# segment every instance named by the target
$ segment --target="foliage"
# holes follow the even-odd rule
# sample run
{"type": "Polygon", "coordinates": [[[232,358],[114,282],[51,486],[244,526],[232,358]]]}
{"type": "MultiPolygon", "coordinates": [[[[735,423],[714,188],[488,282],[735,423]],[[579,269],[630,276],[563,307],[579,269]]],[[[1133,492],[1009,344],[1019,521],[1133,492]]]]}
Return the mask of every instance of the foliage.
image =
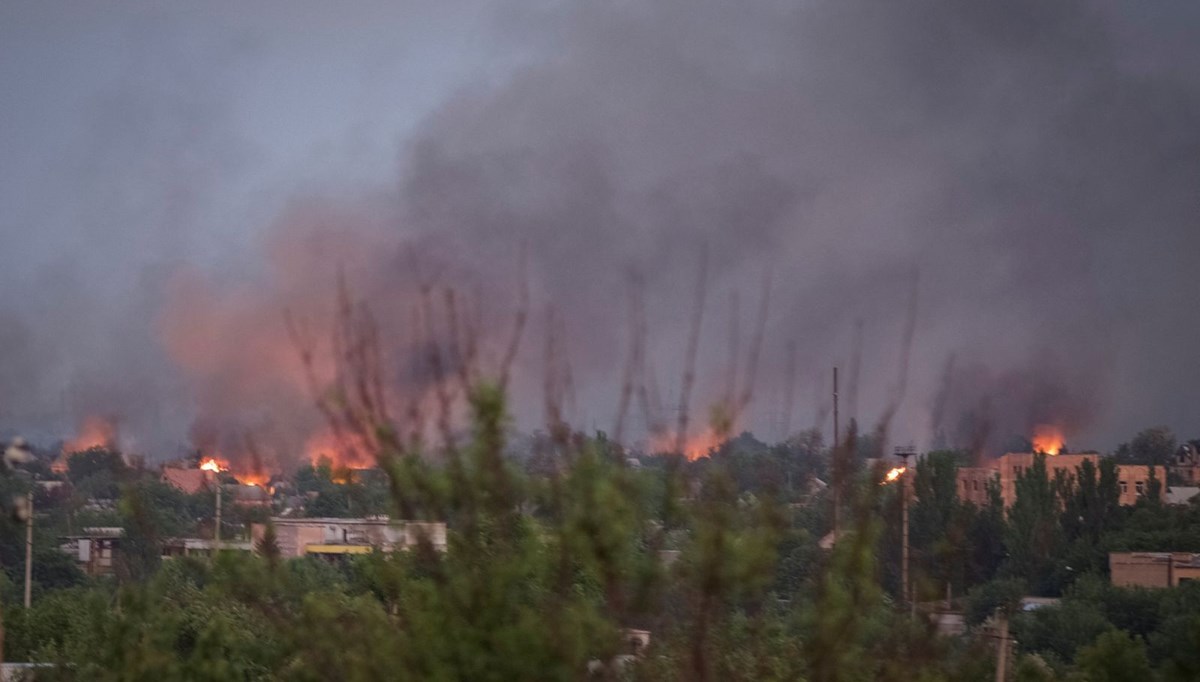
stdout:
{"type": "Polygon", "coordinates": [[[1172,431],[1167,426],[1158,426],[1145,429],[1140,432],[1130,441],[1119,446],[1115,454],[1117,461],[1124,464],[1160,465],[1168,464],[1177,449],[1177,441],[1172,431]]]}
{"type": "Polygon", "coordinates": [[[1057,607],[1044,607],[1016,614],[1011,621],[1011,631],[1020,644],[1023,651],[1035,652],[1055,661],[1071,661],[1080,647],[1089,644],[1100,634],[1112,628],[1101,609],[1095,604],[1067,599],[1057,607]]]}
{"type": "Polygon", "coordinates": [[[160,560],[162,543],[165,539],[183,535],[195,525],[191,517],[188,497],[173,486],[154,479],[142,479],[129,484],[124,488],[119,507],[124,535],[121,539],[121,550],[118,555],[117,573],[124,580],[145,580],[154,572],[160,560]]]}
{"type": "Polygon", "coordinates": [[[1144,645],[1140,639],[1132,638],[1126,633],[1116,630],[1110,630],[1098,636],[1094,643],[1081,649],[1076,658],[1079,669],[1093,682],[1142,682],[1154,676],[1147,659],[1144,645]]]}
{"type": "Polygon", "coordinates": [[[1020,657],[1014,671],[1014,679],[1018,682],[1054,682],[1056,678],[1054,671],[1043,658],[1034,654],[1027,654],[1020,657]]]}
{"type": "Polygon", "coordinates": [[[1200,638],[1200,585],[1186,584],[1170,590],[1114,587],[1098,577],[1092,576],[1080,580],[1067,590],[1059,604],[1020,614],[1013,621],[1013,630],[1023,651],[1037,655],[1065,670],[1073,660],[1079,664],[1078,654],[1104,633],[1114,631],[1135,639],[1150,666],[1161,671],[1167,679],[1195,679],[1195,671],[1200,670],[1200,658],[1196,654],[1196,645],[1200,638]]]}
{"type": "Polygon", "coordinates": [[[928,454],[916,463],[913,481],[913,494],[917,501],[912,507],[910,522],[910,538],[925,576],[935,585],[950,585],[959,592],[963,591],[973,572],[970,563],[971,544],[968,540],[975,511],[959,501],[956,475],[960,454],[952,451],[935,451],[928,454]]]}
{"type": "MultiPolygon", "coordinates": [[[[508,412],[501,387],[479,383],[469,393],[471,433],[432,458],[395,436],[387,422],[376,423],[379,470],[339,471],[323,461],[296,475],[309,515],[344,516],[392,511],[408,518],[446,520],[448,546],[443,553],[424,540],[413,550],[351,558],[341,563],[284,558],[270,523],[251,556],[225,552],[214,560],[159,559],[162,539],[199,531],[214,502],[208,493],[187,496],[99,451],[83,458],[75,474],[95,491],[116,483],[121,497],[111,521],[125,527],[117,582],[87,580],[54,545],[56,534],[96,516],[65,496],[44,499],[35,542],[35,599],[29,611],[18,607],[22,527],[0,521],[4,612],[10,658],[59,663],[46,679],[442,680],[579,679],[590,669],[603,676],[651,680],[991,680],[995,644],[985,637],[944,638],[923,618],[912,619],[899,591],[900,485],[880,486],[876,462],[885,432],[859,438],[853,424],[840,448],[831,452],[811,430],[771,446],[745,432],[697,462],[668,454],[630,462],[614,442],[558,429],[537,438],[537,456],[513,457],[508,412]],[[650,649],[624,664],[626,627],[651,631],[650,649]],[[841,530],[833,537],[833,491],[817,482],[837,468],[841,530]],[[837,537],[831,551],[819,549],[819,539],[837,537]]],[[[1162,591],[1115,589],[1105,580],[1106,553],[1115,548],[1200,547],[1200,507],[1119,506],[1112,459],[1051,481],[1041,459],[1018,479],[1016,501],[1006,513],[995,481],[982,507],[958,500],[956,475],[965,453],[936,450],[913,465],[910,533],[913,579],[923,600],[952,588],[975,634],[997,610],[1007,613],[1019,648],[1015,678],[1035,681],[1082,675],[1090,679],[1195,679],[1200,668],[1200,585],[1162,591]],[[1021,612],[1020,599],[1029,592],[1064,595],[1060,604],[1021,612]]],[[[24,483],[6,477],[0,484],[17,491],[24,483]]]]}
{"type": "Polygon", "coordinates": [[[968,593],[965,614],[966,622],[970,625],[974,626],[982,623],[998,611],[1008,614],[1013,614],[1019,606],[1021,598],[1026,592],[1026,585],[1022,580],[1010,578],[994,580],[974,588],[968,593]]]}
{"type": "Polygon", "coordinates": [[[1008,552],[1006,572],[1025,581],[1036,594],[1053,595],[1060,591],[1063,580],[1060,557],[1064,544],[1064,534],[1059,522],[1058,497],[1055,484],[1047,475],[1045,455],[1034,456],[1033,464],[1017,476],[1015,484],[1016,496],[1009,510],[1005,541],[1008,552]]]}
{"type": "Polygon", "coordinates": [[[119,485],[128,478],[131,473],[119,451],[101,447],[93,447],[83,451],[73,453],[67,458],[68,476],[74,486],[85,496],[97,498],[114,499],[119,495],[119,485]]]}
{"type": "Polygon", "coordinates": [[[386,478],[376,470],[359,470],[335,467],[331,460],[322,457],[313,465],[301,467],[296,474],[297,491],[306,496],[305,515],[312,517],[352,517],[385,514],[390,510],[392,502],[390,498],[386,478]]]}

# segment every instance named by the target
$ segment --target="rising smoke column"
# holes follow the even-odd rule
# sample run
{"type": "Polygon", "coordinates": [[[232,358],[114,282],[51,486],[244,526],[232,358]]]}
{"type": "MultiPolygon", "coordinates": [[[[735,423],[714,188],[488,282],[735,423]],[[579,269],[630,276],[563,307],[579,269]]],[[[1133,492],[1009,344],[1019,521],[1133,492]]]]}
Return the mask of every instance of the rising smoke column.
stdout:
{"type": "MultiPolygon", "coordinates": [[[[646,281],[651,359],[667,404],[673,402],[698,250],[708,247],[712,292],[700,357],[697,416],[720,394],[726,369],[729,293],[741,290],[744,321],[765,270],[774,276],[772,314],[756,398],[744,425],[769,432],[789,339],[797,344],[796,426],[826,414],[828,366],[860,364],[857,415],[868,422],[880,413],[894,384],[908,291],[897,284],[920,272],[920,311],[908,394],[894,426],[897,437],[925,443],[987,407],[992,443],[1045,418],[1068,422],[1079,445],[1105,447],[1150,422],[1184,426],[1196,407],[1200,362],[1189,348],[1200,324],[1190,310],[1199,290],[1191,255],[1200,252],[1194,188],[1200,176],[1198,49],[1186,36],[1197,12],[1183,2],[1144,7],[1017,0],[982,5],[933,0],[886,7],[866,1],[740,4],[674,1],[650,5],[567,2],[537,9],[497,7],[487,40],[520,55],[517,68],[468,81],[399,142],[398,174],[352,190],[304,187],[278,217],[210,215],[194,206],[229,206],[227,181],[256,132],[219,102],[239,97],[228,62],[186,56],[179,87],[153,71],[155,89],[124,82],[88,139],[116,130],[127,164],[93,153],[92,165],[113,181],[73,195],[83,216],[125,182],[156,201],[144,224],[139,210],[113,211],[98,228],[108,270],[124,273],[114,293],[90,299],[88,282],[41,287],[30,277],[6,289],[37,293],[38,304],[9,305],[15,330],[0,380],[35,384],[33,404],[21,414],[54,414],[71,379],[55,368],[72,358],[83,412],[121,404],[123,437],[164,422],[176,430],[307,432],[316,419],[294,388],[281,346],[281,310],[297,307],[319,322],[340,265],[400,340],[409,314],[403,291],[412,291],[410,253],[441,281],[486,291],[505,310],[519,243],[528,244],[532,295],[560,313],[577,389],[576,421],[606,429],[614,411],[631,273],[646,281]],[[239,217],[261,235],[221,250],[239,217]],[[128,256],[149,245],[172,255],[151,267],[128,256]],[[950,354],[958,359],[950,398],[936,402],[950,354]],[[851,358],[857,320],[863,320],[860,359],[851,358]],[[164,222],[175,226],[170,239],[147,240],[164,222]],[[281,248],[300,267],[279,267],[281,248]],[[192,102],[188,83],[207,96],[192,102]],[[143,129],[162,144],[144,145],[143,129]]],[[[542,361],[533,343],[520,359],[517,410],[526,426],[536,423],[542,361]]],[[[374,88],[391,88],[385,69],[372,74],[374,88]]],[[[397,350],[396,367],[412,367],[397,350]]]]}

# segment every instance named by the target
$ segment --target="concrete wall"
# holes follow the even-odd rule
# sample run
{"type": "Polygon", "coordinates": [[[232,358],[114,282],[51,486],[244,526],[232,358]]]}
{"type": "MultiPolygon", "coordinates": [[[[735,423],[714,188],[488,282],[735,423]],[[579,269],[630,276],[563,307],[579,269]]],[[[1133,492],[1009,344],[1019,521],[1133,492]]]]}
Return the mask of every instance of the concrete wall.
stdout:
{"type": "MultiPolygon", "coordinates": [[[[414,547],[423,533],[437,549],[444,549],[446,542],[446,525],[441,522],[392,521],[385,519],[351,519],[320,518],[302,519],[281,518],[273,520],[278,544],[283,557],[305,556],[307,545],[367,545],[383,551],[414,547]]],[[[265,531],[265,524],[252,524],[251,535],[253,541],[258,542],[265,531]]]]}
{"type": "Polygon", "coordinates": [[[1109,554],[1111,580],[1113,585],[1132,587],[1163,588],[1178,586],[1182,582],[1200,579],[1200,555],[1190,553],[1170,552],[1123,552],[1109,554]]]}
{"type": "Polygon", "coordinates": [[[997,474],[996,469],[983,467],[960,467],[957,474],[957,488],[959,499],[980,506],[986,505],[988,501],[987,486],[988,482],[994,480],[997,474]]]}
{"type": "Polygon", "coordinates": [[[1112,585],[1124,587],[1143,587],[1164,588],[1170,586],[1170,555],[1166,553],[1110,553],[1109,558],[1112,585]]]}
{"type": "MultiPolygon", "coordinates": [[[[1119,501],[1123,505],[1131,505],[1136,503],[1139,497],[1148,490],[1150,475],[1150,467],[1143,465],[1119,465],[1118,470],[1118,479],[1121,492],[1119,501]]],[[[1155,469],[1155,476],[1160,486],[1160,494],[1165,501],[1166,481],[1166,468],[1158,465],[1155,469]]]]}
{"type": "MultiPolygon", "coordinates": [[[[1006,508],[1016,500],[1016,480],[1034,465],[1035,455],[1031,453],[1007,453],[994,461],[991,467],[961,467],[958,472],[957,491],[960,499],[981,505],[987,502],[985,482],[992,477],[999,477],[1001,496],[1006,508]]],[[[1119,504],[1132,505],[1149,489],[1150,467],[1142,465],[1118,465],[1119,504]]],[[[1072,480],[1077,474],[1077,469],[1087,460],[1098,466],[1101,456],[1094,454],[1065,454],[1045,457],[1047,477],[1052,481],[1060,470],[1072,480]]],[[[1154,473],[1160,485],[1160,499],[1166,500],[1166,467],[1157,466],[1154,473]]]]}

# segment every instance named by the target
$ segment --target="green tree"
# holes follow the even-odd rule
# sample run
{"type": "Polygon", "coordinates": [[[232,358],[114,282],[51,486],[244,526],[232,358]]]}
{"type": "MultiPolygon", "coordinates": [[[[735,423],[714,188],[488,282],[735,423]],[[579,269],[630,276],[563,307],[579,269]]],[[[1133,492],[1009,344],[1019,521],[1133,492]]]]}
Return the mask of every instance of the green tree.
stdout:
{"type": "Polygon", "coordinates": [[[1147,659],[1144,643],[1119,630],[1110,630],[1098,636],[1093,644],[1081,648],[1076,658],[1079,669],[1085,673],[1091,682],[1142,682],[1153,679],[1154,675],[1147,659]]]}
{"type": "Polygon", "coordinates": [[[1162,679],[1172,682],[1194,681],[1200,678],[1200,615],[1192,613],[1174,615],[1165,619],[1160,628],[1151,635],[1151,648],[1160,651],[1162,679]]]}
{"type": "Polygon", "coordinates": [[[1022,580],[1010,578],[994,580],[972,588],[968,594],[965,613],[965,617],[968,625],[975,626],[981,624],[998,611],[1008,614],[1015,612],[1026,592],[1026,586],[1022,580]]]}
{"type": "Polygon", "coordinates": [[[1007,552],[1005,544],[1007,533],[1006,513],[998,479],[994,478],[986,482],[987,503],[978,507],[969,503],[962,505],[959,510],[965,517],[965,524],[969,529],[967,535],[970,548],[970,559],[967,585],[976,585],[994,578],[1007,558],[1007,552]]]}
{"type": "Polygon", "coordinates": [[[106,475],[113,481],[121,481],[129,471],[120,452],[115,450],[97,446],[83,451],[73,453],[67,458],[68,476],[72,482],[78,484],[92,477],[106,475]]]}
{"type": "Polygon", "coordinates": [[[1027,654],[1020,657],[1014,671],[1014,679],[1018,682],[1054,682],[1057,678],[1053,670],[1045,660],[1035,654],[1027,654]]]}
{"type": "Polygon", "coordinates": [[[1080,647],[1091,643],[1102,633],[1112,629],[1112,624],[1106,619],[1099,605],[1073,600],[1065,600],[1058,605],[1041,607],[1032,611],[1016,613],[1011,620],[1011,630],[1024,652],[1039,654],[1051,662],[1070,663],[1080,647]]]}
{"type": "Polygon", "coordinates": [[[935,451],[927,454],[916,463],[913,481],[913,495],[915,499],[910,512],[910,539],[913,553],[924,573],[939,587],[949,584],[958,592],[965,591],[971,550],[970,519],[958,497],[957,482],[958,463],[962,454],[952,451],[935,451]]]}
{"type": "Polygon", "coordinates": [[[1119,503],[1119,490],[1115,462],[1110,458],[1102,458],[1098,467],[1089,460],[1084,460],[1076,471],[1076,475],[1061,490],[1063,505],[1061,524],[1066,542],[1070,544],[1063,556],[1075,575],[1086,573],[1105,574],[1108,566],[1107,549],[1103,542],[1105,536],[1121,522],[1122,514],[1119,503]]]}
{"type": "Polygon", "coordinates": [[[151,576],[160,562],[163,542],[167,538],[181,536],[194,529],[195,521],[190,515],[190,499],[173,486],[156,480],[141,480],[124,486],[119,505],[120,518],[124,532],[117,555],[117,574],[124,580],[142,581],[151,576]]]}
{"type": "Polygon", "coordinates": [[[1125,464],[1160,465],[1169,464],[1177,449],[1177,440],[1172,431],[1166,426],[1157,426],[1142,430],[1130,441],[1119,446],[1116,452],[1116,457],[1119,462],[1125,464]]]}
{"type": "Polygon", "coordinates": [[[1059,523],[1058,499],[1054,485],[1048,477],[1044,455],[1036,455],[1032,465],[1018,476],[1015,484],[1016,496],[1009,511],[1005,539],[1008,556],[1005,569],[1009,574],[1023,579],[1036,594],[1053,595],[1058,593],[1062,584],[1060,555],[1063,549],[1063,536],[1059,523]]]}

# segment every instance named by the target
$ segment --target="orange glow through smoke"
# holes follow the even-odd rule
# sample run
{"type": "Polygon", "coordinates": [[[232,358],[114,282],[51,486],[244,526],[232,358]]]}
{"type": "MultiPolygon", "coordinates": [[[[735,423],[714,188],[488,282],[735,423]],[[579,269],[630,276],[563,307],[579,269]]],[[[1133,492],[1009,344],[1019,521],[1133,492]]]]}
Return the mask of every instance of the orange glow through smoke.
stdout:
{"type": "Polygon", "coordinates": [[[883,485],[896,481],[906,472],[906,467],[897,467],[888,471],[884,479],[880,484],[883,485]]]}
{"type": "Polygon", "coordinates": [[[232,474],[239,484],[260,487],[265,487],[270,480],[270,475],[261,472],[253,473],[249,472],[243,473],[236,472],[232,474]]]}
{"type": "MultiPolygon", "coordinates": [[[[688,460],[693,461],[710,455],[712,451],[720,447],[726,441],[710,430],[706,430],[704,433],[687,437],[684,441],[682,448],[682,452],[688,460]]],[[[676,436],[671,433],[665,433],[651,438],[648,449],[652,453],[671,453],[676,450],[677,442],[676,436]]]]}
{"type": "Polygon", "coordinates": [[[270,474],[260,471],[232,471],[229,463],[215,457],[206,457],[200,460],[199,469],[213,473],[226,472],[231,472],[232,476],[241,484],[261,487],[265,487],[270,480],[270,474]]]}
{"type": "Polygon", "coordinates": [[[315,468],[322,459],[327,459],[334,470],[346,470],[371,468],[375,464],[368,459],[370,455],[364,448],[357,445],[358,439],[353,437],[338,438],[330,431],[322,431],[309,438],[305,445],[305,456],[315,468]]]}
{"type": "Polygon", "coordinates": [[[116,446],[116,426],[112,421],[98,416],[89,416],[84,418],[78,430],[77,437],[63,444],[63,451],[67,453],[81,452],[95,447],[112,448],[116,446]]]}
{"type": "Polygon", "coordinates": [[[1057,455],[1061,453],[1065,444],[1065,439],[1061,429],[1055,426],[1045,425],[1040,425],[1035,428],[1032,440],[1033,449],[1035,453],[1045,453],[1049,455],[1057,455]]]}

